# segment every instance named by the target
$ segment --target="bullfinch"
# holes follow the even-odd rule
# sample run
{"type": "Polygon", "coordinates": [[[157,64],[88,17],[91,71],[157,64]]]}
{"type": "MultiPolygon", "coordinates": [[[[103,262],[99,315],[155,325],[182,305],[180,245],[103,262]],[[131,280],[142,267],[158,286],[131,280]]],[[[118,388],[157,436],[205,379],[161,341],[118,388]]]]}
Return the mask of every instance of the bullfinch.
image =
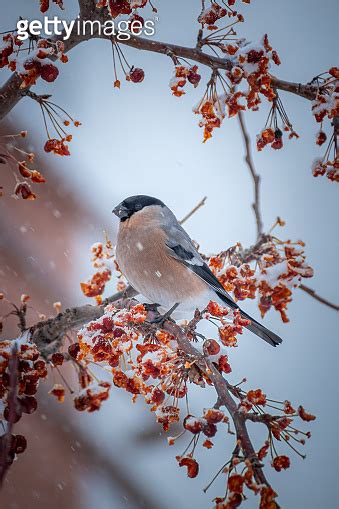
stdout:
{"type": "Polygon", "coordinates": [[[120,220],[116,249],[116,260],[122,272],[132,287],[151,302],[158,305],[167,310],[178,306],[179,310],[187,312],[197,309],[204,309],[210,300],[239,311],[242,317],[251,321],[247,328],[272,346],[276,346],[282,342],[281,338],[245,313],[225,290],[198,252],[186,231],[181,227],[172,211],[161,200],[145,195],[137,195],[127,198],[114,208],[113,212],[120,220]]]}

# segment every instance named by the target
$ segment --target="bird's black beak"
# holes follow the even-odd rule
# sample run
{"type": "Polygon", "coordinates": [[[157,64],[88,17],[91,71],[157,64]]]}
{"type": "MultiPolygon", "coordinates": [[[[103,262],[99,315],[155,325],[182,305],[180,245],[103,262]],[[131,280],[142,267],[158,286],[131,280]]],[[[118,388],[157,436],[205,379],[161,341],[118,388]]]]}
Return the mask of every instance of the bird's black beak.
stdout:
{"type": "Polygon", "coordinates": [[[129,218],[130,214],[129,211],[126,206],[125,206],[121,203],[115,207],[112,211],[121,221],[123,221],[129,218]]]}

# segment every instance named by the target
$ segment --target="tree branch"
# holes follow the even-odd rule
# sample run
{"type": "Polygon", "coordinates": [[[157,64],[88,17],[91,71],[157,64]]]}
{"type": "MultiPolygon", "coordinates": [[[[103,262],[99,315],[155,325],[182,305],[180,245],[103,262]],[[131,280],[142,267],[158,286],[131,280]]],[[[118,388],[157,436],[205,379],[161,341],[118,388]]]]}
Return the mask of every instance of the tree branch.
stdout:
{"type": "Polygon", "coordinates": [[[179,221],[179,225],[180,223],[181,225],[184,223],[196,212],[204,205],[207,199],[207,196],[205,196],[192,210],[179,221]]]}
{"type": "Polygon", "coordinates": [[[96,11],[96,4],[95,0],[78,0],[80,15],[81,19],[91,19],[92,16],[95,15],[96,11]]]}
{"type": "Polygon", "coordinates": [[[256,172],[254,165],[251,149],[250,137],[246,129],[245,123],[244,121],[243,114],[240,110],[238,113],[238,118],[244,142],[245,146],[245,160],[248,167],[253,180],[254,188],[254,201],[252,205],[253,210],[255,215],[257,231],[257,241],[262,237],[263,233],[263,224],[260,207],[260,176],[256,172]]]}
{"type": "MultiPolygon", "coordinates": [[[[118,41],[121,44],[141,50],[159,53],[167,55],[171,53],[179,57],[185,58],[207,66],[213,69],[215,68],[229,70],[233,67],[233,63],[230,59],[217,57],[204,52],[199,47],[187,47],[131,35],[130,40],[118,41]]],[[[14,73],[0,89],[0,120],[4,118],[21,99],[23,97],[22,80],[16,73],[14,73]]],[[[281,80],[272,75],[272,84],[274,88],[295,94],[310,100],[314,99],[316,95],[317,89],[316,85],[306,84],[300,84],[281,80]]],[[[80,23],[85,20],[100,21],[102,24],[109,19],[107,12],[96,9],[92,0],[79,0],[80,12],[80,23]]],[[[101,38],[112,39],[109,37],[98,33],[83,35],[76,34],[74,30],[69,39],[64,41],[65,49],[65,54],[79,44],[92,38],[101,38]]],[[[61,35],[57,35],[52,38],[53,41],[63,40],[64,35],[64,31],[61,35]]]]}
{"type": "MultiPolygon", "coordinates": [[[[212,382],[217,392],[219,405],[225,406],[231,417],[236,431],[238,441],[245,455],[252,463],[255,478],[259,484],[269,485],[250,439],[246,426],[246,417],[238,410],[238,406],[229,391],[227,382],[212,362],[195,348],[182,329],[175,323],[167,320],[161,327],[174,336],[181,351],[193,358],[201,370],[212,382]]],[[[103,315],[105,304],[114,302],[117,308],[123,308],[134,305],[138,302],[130,298],[137,292],[129,286],[125,292],[119,292],[107,299],[102,306],[93,306],[89,305],[68,309],[56,317],[37,324],[30,329],[32,341],[36,343],[40,351],[45,355],[49,355],[57,350],[61,345],[62,339],[68,329],[77,328],[91,320],[96,319],[103,315]]],[[[150,320],[155,317],[156,312],[149,312],[150,320]]]]}
{"type": "Polygon", "coordinates": [[[2,485],[6,474],[13,460],[11,456],[11,434],[13,430],[13,425],[16,421],[17,401],[18,368],[17,346],[14,341],[9,362],[9,393],[7,402],[9,409],[8,423],[6,433],[0,437],[0,488],[2,485]]]}
{"type": "Polygon", "coordinates": [[[167,321],[164,325],[164,329],[174,335],[180,349],[185,353],[192,356],[197,360],[199,367],[212,382],[218,395],[218,406],[225,406],[231,417],[236,431],[237,439],[246,458],[251,461],[256,481],[260,484],[270,485],[266,478],[261,465],[258,459],[247,430],[246,423],[246,418],[242,413],[238,411],[238,406],[232,397],[229,391],[227,382],[215,366],[209,359],[203,355],[194,347],[180,327],[172,322],[167,321]]]}
{"type": "Polygon", "coordinates": [[[126,299],[138,294],[130,285],[124,291],[118,292],[105,300],[103,304],[99,306],[86,305],[78,307],[68,308],[62,313],[60,313],[54,318],[39,322],[30,328],[31,339],[37,346],[42,356],[47,357],[57,351],[60,347],[65,333],[70,329],[80,327],[92,320],[96,320],[103,315],[105,306],[110,303],[114,302],[123,298],[126,299]]]}
{"type": "MultiPolygon", "coordinates": [[[[251,144],[250,137],[247,131],[242,111],[238,111],[238,118],[245,146],[245,160],[247,164],[254,183],[254,202],[252,206],[255,216],[257,228],[257,240],[255,246],[252,246],[248,251],[249,259],[246,259],[246,252],[244,252],[244,261],[250,261],[255,259],[255,254],[265,241],[265,237],[263,233],[263,225],[260,207],[260,178],[255,169],[251,149],[251,144]]],[[[314,290],[305,285],[301,284],[299,288],[307,293],[312,297],[323,304],[339,312],[339,306],[318,295],[314,290]]]]}
{"type": "Polygon", "coordinates": [[[318,295],[314,290],[303,284],[302,284],[298,287],[316,300],[329,307],[337,311],[339,311],[339,305],[337,305],[318,295]]]}
{"type": "Polygon", "coordinates": [[[317,86],[309,83],[305,84],[298,83],[286,81],[280,79],[272,75],[271,74],[272,82],[272,86],[277,89],[297,95],[311,101],[315,99],[317,92],[317,86]]]}
{"type": "MultiPolygon", "coordinates": [[[[2,120],[16,105],[26,94],[25,93],[30,87],[22,88],[22,80],[17,73],[13,73],[9,79],[0,88],[0,120],[2,120]]],[[[91,35],[78,35],[73,32],[70,37],[70,38],[64,41],[65,53],[68,53],[72,49],[82,42],[90,39],[91,35]]],[[[63,39],[65,33],[64,30],[61,35],[55,36],[50,40],[55,42],[63,39]]],[[[55,60],[52,55],[51,60],[55,60]]]]}

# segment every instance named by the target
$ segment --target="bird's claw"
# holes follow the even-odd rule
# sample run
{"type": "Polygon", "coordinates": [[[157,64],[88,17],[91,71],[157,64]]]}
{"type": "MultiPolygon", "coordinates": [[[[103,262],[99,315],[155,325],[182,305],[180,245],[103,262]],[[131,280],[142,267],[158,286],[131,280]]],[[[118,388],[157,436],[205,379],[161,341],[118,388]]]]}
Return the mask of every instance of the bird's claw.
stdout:
{"type": "MultiPolygon", "coordinates": [[[[174,321],[171,317],[171,316],[174,311],[179,305],[179,303],[176,303],[175,305],[170,308],[167,312],[162,315],[160,315],[150,321],[151,324],[163,325],[167,320],[174,321]]],[[[159,307],[158,304],[157,307],[159,307]]]]}
{"type": "Polygon", "coordinates": [[[154,303],[143,303],[143,305],[146,311],[149,312],[157,312],[159,307],[160,307],[160,304],[154,303]]]}

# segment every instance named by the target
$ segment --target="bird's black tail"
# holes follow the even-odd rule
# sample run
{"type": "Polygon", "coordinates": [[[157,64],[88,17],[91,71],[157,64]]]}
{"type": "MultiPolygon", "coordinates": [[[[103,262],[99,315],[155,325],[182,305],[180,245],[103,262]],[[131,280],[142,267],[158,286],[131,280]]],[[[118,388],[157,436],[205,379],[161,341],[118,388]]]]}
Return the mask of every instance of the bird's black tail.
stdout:
{"type": "Polygon", "coordinates": [[[242,317],[246,319],[251,320],[251,322],[246,328],[264,340],[271,345],[275,347],[281,343],[282,343],[282,339],[278,335],[271,331],[251,317],[246,313],[240,310],[242,317]]]}
{"type": "Polygon", "coordinates": [[[281,343],[282,343],[282,339],[276,334],[271,331],[251,317],[246,313],[240,309],[230,296],[224,291],[217,291],[217,295],[219,296],[221,300],[229,306],[234,309],[239,309],[242,317],[251,321],[251,322],[246,328],[264,340],[271,345],[275,347],[281,343]]]}
{"type": "Polygon", "coordinates": [[[213,284],[213,288],[219,297],[225,304],[233,309],[238,309],[242,317],[246,319],[252,321],[246,328],[264,340],[271,345],[275,347],[281,343],[282,343],[282,339],[278,335],[274,333],[258,322],[246,313],[240,309],[236,302],[229,296],[220,283],[211,272],[211,276],[215,279],[216,283],[213,284]],[[220,291],[218,287],[218,286],[220,286],[220,291]]]}

